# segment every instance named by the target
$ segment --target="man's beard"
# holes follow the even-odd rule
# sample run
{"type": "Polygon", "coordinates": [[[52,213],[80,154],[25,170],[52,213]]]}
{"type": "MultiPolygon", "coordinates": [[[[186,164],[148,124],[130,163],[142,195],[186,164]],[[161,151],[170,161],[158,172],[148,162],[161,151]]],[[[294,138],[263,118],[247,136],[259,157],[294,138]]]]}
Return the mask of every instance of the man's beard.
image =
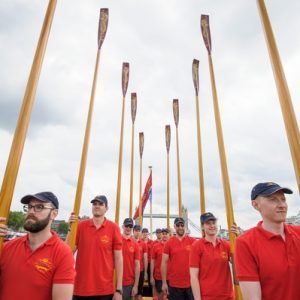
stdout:
{"type": "Polygon", "coordinates": [[[30,215],[28,215],[25,221],[24,228],[25,230],[30,232],[33,233],[37,233],[41,231],[46,228],[49,223],[50,219],[51,212],[49,212],[49,214],[45,219],[39,220],[34,216],[30,215]],[[35,220],[35,222],[29,221],[30,219],[35,220]]]}

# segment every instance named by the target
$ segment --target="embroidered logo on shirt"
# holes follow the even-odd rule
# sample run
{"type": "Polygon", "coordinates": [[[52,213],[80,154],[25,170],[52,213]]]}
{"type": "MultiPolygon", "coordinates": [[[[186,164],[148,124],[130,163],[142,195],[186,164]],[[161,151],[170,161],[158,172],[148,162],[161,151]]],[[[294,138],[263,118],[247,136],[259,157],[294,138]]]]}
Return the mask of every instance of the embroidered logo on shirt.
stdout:
{"type": "Polygon", "coordinates": [[[221,258],[225,259],[223,260],[228,260],[228,254],[224,251],[223,250],[220,254],[221,258]]]}
{"type": "Polygon", "coordinates": [[[34,263],[35,268],[40,272],[45,274],[46,273],[52,270],[53,266],[52,262],[47,258],[42,258],[40,259],[34,263]]]}
{"type": "Polygon", "coordinates": [[[104,236],[100,236],[100,242],[103,244],[108,244],[110,240],[108,236],[106,235],[102,235],[104,236]]]}
{"type": "Polygon", "coordinates": [[[184,248],[188,251],[192,250],[191,249],[191,245],[188,245],[184,248]]]}
{"type": "Polygon", "coordinates": [[[134,248],[135,247],[131,246],[130,245],[129,250],[132,254],[134,252],[134,248]]]}

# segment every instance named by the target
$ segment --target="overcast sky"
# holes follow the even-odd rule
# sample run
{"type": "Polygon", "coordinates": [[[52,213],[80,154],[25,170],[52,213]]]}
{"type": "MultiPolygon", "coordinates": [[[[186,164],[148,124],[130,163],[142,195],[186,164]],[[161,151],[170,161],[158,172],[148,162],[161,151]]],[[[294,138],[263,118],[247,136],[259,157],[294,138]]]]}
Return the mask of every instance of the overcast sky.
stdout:
{"type": "MultiPolygon", "coordinates": [[[[251,206],[250,193],[253,184],[264,181],[274,181],[293,189],[296,193],[288,197],[289,215],[296,215],[300,208],[297,186],[270,62],[257,8],[256,1],[200,0],[115,0],[111,1],[87,0],[58,0],[21,163],[12,204],[12,210],[22,209],[19,200],[23,195],[46,190],[54,191],[60,201],[59,219],[66,219],[73,209],[84,133],[97,49],[97,33],[100,8],[109,7],[109,22],[107,34],[102,49],[91,136],[81,209],[81,214],[90,215],[90,199],[98,194],[106,194],[109,200],[108,218],[114,219],[122,96],[121,83],[122,62],[130,62],[130,74],[126,105],[121,202],[121,220],[128,215],[130,163],[131,124],[130,111],[130,92],[136,92],[138,99],[135,142],[134,206],[138,203],[139,179],[138,132],[143,131],[146,137],[143,160],[143,184],[147,181],[149,164],[153,166],[153,212],[166,213],[166,173],[165,124],[171,124],[171,213],[177,213],[177,178],[174,123],[172,109],[172,100],[178,97],[180,109],[179,132],[183,204],[189,209],[189,218],[199,225],[199,198],[196,131],[195,96],[192,78],[192,60],[199,59],[201,126],[207,212],[211,211],[217,216],[222,227],[226,227],[226,218],[206,49],[201,36],[200,14],[210,14],[213,58],[236,222],[243,228],[254,226],[260,218],[251,206]]],[[[48,1],[41,0],[1,0],[0,6],[0,179],[2,180],[17,119],[48,1]]],[[[298,121],[300,112],[300,57],[299,18],[300,2],[295,0],[267,0],[266,4],[276,38],[298,121]]],[[[165,220],[154,220],[154,226],[165,226],[165,220]]]]}

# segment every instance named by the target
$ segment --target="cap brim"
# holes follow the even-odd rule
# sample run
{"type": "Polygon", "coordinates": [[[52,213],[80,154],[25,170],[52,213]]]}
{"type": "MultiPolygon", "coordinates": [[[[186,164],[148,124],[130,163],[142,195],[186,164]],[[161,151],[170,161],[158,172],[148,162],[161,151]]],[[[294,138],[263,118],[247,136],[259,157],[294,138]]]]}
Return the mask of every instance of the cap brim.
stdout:
{"type": "Polygon", "coordinates": [[[284,187],[270,187],[272,188],[268,189],[262,193],[258,194],[264,196],[268,196],[273,194],[279,191],[281,191],[286,194],[293,194],[293,191],[291,189],[284,187]]]}
{"type": "Polygon", "coordinates": [[[52,201],[46,200],[35,195],[27,195],[23,197],[20,202],[23,204],[29,204],[30,200],[34,199],[38,200],[42,202],[50,202],[52,201]]]}
{"type": "Polygon", "coordinates": [[[213,217],[209,217],[202,223],[205,223],[211,220],[216,221],[217,219],[218,218],[211,216],[213,217]]]}
{"type": "Polygon", "coordinates": [[[97,202],[106,204],[106,201],[98,200],[99,199],[94,199],[89,202],[92,203],[97,202]]]}

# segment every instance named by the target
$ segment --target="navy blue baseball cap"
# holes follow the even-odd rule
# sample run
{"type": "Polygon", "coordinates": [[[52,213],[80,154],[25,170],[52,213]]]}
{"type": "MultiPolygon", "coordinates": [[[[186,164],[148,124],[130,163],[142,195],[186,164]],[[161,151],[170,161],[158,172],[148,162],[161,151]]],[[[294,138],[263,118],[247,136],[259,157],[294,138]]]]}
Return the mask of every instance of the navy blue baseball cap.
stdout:
{"type": "Polygon", "coordinates": [[[102,195],[100,195],[96,196],[93,200],[92,198],[91,203],[93,203],[97,201],[103,203],[107,206],[108,202],[106,196],[102,195]]]}
{"type": "Polygon", "coordinates": [[[277,191],[281,191],[284,193],[288,194],[292,194],[294,192],[290,189],[285,187],[282,187],[276,183],[272,182],[265,182],[263,183],[259,183],[254,186],[251,192],[251,200],[255,200],[258,196],[268,196],[273,194],[277,192],[277,191]]]}
{"type": "Polygon", "coordinates": [[[161,231],[163,233],[169,233],[170,232],[168,228],[162,228],[161,231]]]}
{"type": "Polygon", "coordinates": [[[209,212],[202,214],[200,217],[201,224],[203,224],[208,221],[211,220],[212,220],[216,221],[217,219],[212,213],[209,212]]]}
{"type": "Polygon", "coordinates": [[[177,217],[176,219],[175,217],[174,224],[175,225],[176,225],[180,223],[185,224],[185,222],[183,218],[181,217],[177,217]]]}
{"type": "Polygon", "coordinates": [[[135,226],[134,224],[133,230],[136,231],[141,231],[141,226],[136,224],[135,226]]]}
{"type": "Polygon", "coordinates": [[[125,218],[123,224],[125,226],[129,226],[133,227],[134,224],[133,219],[129,218],[125,218]]]}
{"type": "Polygon", "coordinates": [[[29,202],[33,199],[40,200],[38,201],[45,202],[49,202],[53,204],[56,209],[60,208],[59,207],[59,202],[56,196],[51,192],[41,192],[31,195],[27,195],[22,198],[21,201],[22,204],[29,204],[29,202]]]}

